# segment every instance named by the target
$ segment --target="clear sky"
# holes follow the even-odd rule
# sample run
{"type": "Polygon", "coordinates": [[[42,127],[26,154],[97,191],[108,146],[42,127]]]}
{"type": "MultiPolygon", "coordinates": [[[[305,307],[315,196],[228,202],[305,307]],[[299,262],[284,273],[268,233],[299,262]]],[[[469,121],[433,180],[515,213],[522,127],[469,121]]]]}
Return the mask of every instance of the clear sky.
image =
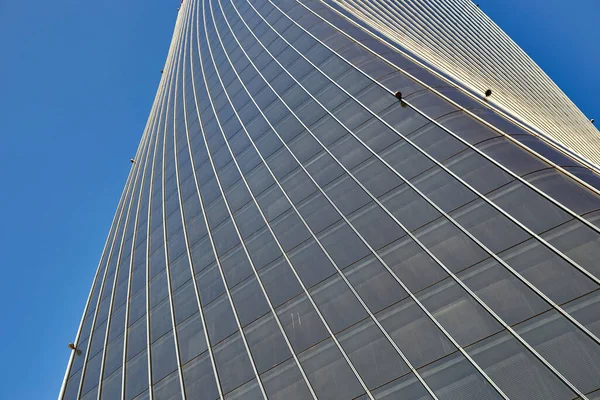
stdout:
{"type": "MultiPolygon", "coordinates": [[[[129,158],[134,155],[153,100],[169,45],[179,0],[134,0],[120,1],[30,0],[26,2],[0,0],[0,182],[0,206],[3,216],[0,228],[0,400],[53,399],[57,396],[70,352],[66,345],[74,338],[113,214],[130,168],[129,158]]],[[[532,57],[587,115],[600,121],[600,52],[598,46],[600,35],[600,2],[596,0],[565,1],[561,0],[477,0],[482,8],[532,57]]]]}

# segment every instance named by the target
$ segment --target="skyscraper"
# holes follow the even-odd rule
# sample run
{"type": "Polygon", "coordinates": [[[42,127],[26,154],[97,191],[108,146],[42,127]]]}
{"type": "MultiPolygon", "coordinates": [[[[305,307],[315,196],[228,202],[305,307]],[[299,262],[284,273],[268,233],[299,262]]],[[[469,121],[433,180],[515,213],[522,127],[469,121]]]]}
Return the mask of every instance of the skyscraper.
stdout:
{"type": "Polygon", "coordinates": [[[440,399],[600,399],[600,134],[543,72],[471,2],[432,0],[186,0],[182,3],[160,86],[111,228],[73,348],[59,399],[440,399]]]}

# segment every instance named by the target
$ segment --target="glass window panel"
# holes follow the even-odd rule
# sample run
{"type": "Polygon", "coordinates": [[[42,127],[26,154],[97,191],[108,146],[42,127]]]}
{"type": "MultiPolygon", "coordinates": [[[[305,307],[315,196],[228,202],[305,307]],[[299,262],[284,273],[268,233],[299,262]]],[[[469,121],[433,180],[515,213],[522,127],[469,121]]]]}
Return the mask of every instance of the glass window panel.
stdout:
{"type": "MultiPolygon", "coordinates": [[[[338,78],[337,81],[339,85],[345,88],[345,90],[353,94],[357,93],[369,85],[372,84],[369,78],[365,77],[362,73],[355,69],[351,68],[348,71],[338,78]]],[[[336,35],[341,35],[341,33],[336,33],[336,35]]]]}
{"type": "Polygon", "coordinates": [[[502,319],[510,326],[547,310],[550,306],[503,266],[491,258],[457,275],[461,280],[502,319]]]}
{"type": "Polygon", "coordinates": [[[268,164],[276,178],[280,180],[294,170],[298,165],[289,151],[285,148],[281,148],[278,152],[271,156],[268,161],[268,164]]]}
{"type": "Polygon", "coordinates": [[[263,395],[255,379],[251,380],[253,381],[248,382],[242,386],[226,395],[224,400],[236,400],[240,399],[249,400],[260,400],[264,399],[263,395]]]}
{"type": "Polygon", "coordinates": [[[485,194],[513,180],[513,177],[473,150],[468,149],[445,161],[444,163],[448,169],[458,176],[480,193],[485,194]]]}
{"type": "Polygon", "coordinates": [[[229,250],[237,244],[239,243],[239,239],[236,233],[231,219],[228,219],[213,231],[213,237],[216,249],[219,255],[225,254],[229,250]]]}
{"type": "Polygon", "coordinates": [[[338,268],[342,269],[351,264],[370,254],[369,250],[363,243],[359,237],[350,227],[345,221],[341,221],[320,234],[318,238],[336,264],[338,268]]]}
{"type": "Polygon", "coordinates": [[[436,124],[430,123],[409,136],[408,139],[436,160],[442,161],[462,151],[466,148],[466,145],[461,142],[436,124]]]}
{"type": "Polygon", "coordinates": [[[103,359],[103,353],[98,353],[96,356],[88,360],[86,364],[85,373],[83,380],[83,385],[81,391],[82,394],[85,394],[97,386],[98,386],[100,378],[100,371],[103,359]]]}
{"type": "Polygon", "coordinates": [[[135,322],[143,316],[146,312],[146,291],[142,290],[129,300],[129,326],[135,322]]]}
{"type": "Polygon", "coordinates": [[[407,299],[379,313],[376,317],[394,340],[396,344],[415,368],[422,366],[451,353],[457,349],[454,346],[412,299],[407,299]]]}
{"type": "Polygon", "coordinates": [[[518,175],[522,176],[531,172],[546,168],[549,166],[525,150],[512,143],[507,139],[503,137],[499,137],[480,143],[477,147],[483,152],[518,175]]]}
{"type": "Polygon", "coordinates": [[[326,116],[311,128],[312,133],[326,146],[331,144],[347,133],[347,131],[336,121],[330,116],[326,116]]]}
{"type": "Polygon", "coordinates": [[[286,211],[291,207],[283,192],[277,185],[273,185],[272,187],[268,189],[259,196],[257,200],[260,205],[261,209],[268,221],[271,221],[286,211]]]}
{"type": "Polygon", "coordinates": [[[150,283],[150,307],[153,307],[168,297],[169,294],[167,282],[167,275],[166,270],[154,277],[150,283]]]}
{"type": "Polygon", "coordinates": [[[185,387],[186,397],[191,399],[208,400],[213,400],[219,397],[218,390],[216,384],[214,372],[208,352],[205,352],[204,354],[194,359],[183,367],[183,372],[185,387]]]}
{"type": "Polygon", "coordinates": [[[288,251],[303,242],[311,236],[309,232],[295,210],[291,209],[272,223],[272,228],[279,242],[285,251],[288,251]]]}
{"type": "Polygon", "coordinates": [[[111,317],[110,324],[108,340],[111,341],[116,337],[122,334],[124,330],[125,318],[126,307],[123,306],[114,312],[111,317]]]}
{"type": "Polygon", "coordinates": [[[571,302],[565,305],[564,309],[589,330],[597,336],[600,336],[600,314],[598,311],[600,308],[600,292],[596,291],[571,302]]]}
{"type": "Polygon", "coordinates": [[[294,269],[306,287],[310,287],[335,273],[335,269],[322,250],[312,238],[290,253],[290,261],[294,269]]]}
{"type": "Polygon", "coordinates": [[[449,222],[446,218],[441,218],[414,232],[419,241],[430,250],[433,255],[443,264],[453,272],[457,272],[487,258],[487,253],[454,225],[449,222]]]}
{"type": "Polygon", "coordinates": [[[433,399],[429,394],[425,388],[413,373],[410,373],[383,386],[372,392],[376,400],[392,400],[396,399],[411,400],[431,400],[433,399]]]}
{"type": "Polygon", "coordinates": [[[171,331],[152,344],[151,354],[152,366],[152,380],[154,384],[159,381],[169,374],[177,369],[177,362],[175,344],[172,331],[171,331]]]}
{"type": "Polygon", "coordinates": [[[583,393],[587,393],[598,388],[598,377],[600,373],[600,347],[581,331],[556,311],[552,310],[541,315],[524,322],[516,326],[515,330],[570,382],[583,393]]]}
{"type": "Polygon", "coordinates": [[[414,190],[407,185],[402,185],[382,197],[381,201],[384,207],[388,210],[409,230],[413,230],[426,224],[439,217],[441,214],[414,190]]]}
{"type": "Polygon", "coordinates": [[[106,357],[104,362],[104,366],[103,377],[107,377],[119,368],[120,368],[123,362],[123,346],[124,348],[123,334],[108,344],[106,350],[106,357]]]}
{"type": "MultiPolygon", "coordinates": [[[[404,95],[408,95],[423,89],[424,87],[409,77],[404,73],[398,70],[382,78],[378,79],[382,85],[392,91],[401,91],[404,95]]],[[[383,56],[395,65],[401,68],[408,66],[414,66],[414,64],[396,52],[392,52],[383,56]]]]}
{"type": "Polygon", "coordinates": [[[233,333],[237,330],[237,325],[229,301],[227,294],[225,294],[207,306],[205,308],[205,319],[211,343],[217,343],[219,342],[233,333]]]}
{"type": "Polygon", "coordinates": [[[80,370],[74,374],[68,379],[66,384],[65,389],[63,396],[63,399],[67,400],[76,399],[78,393],[80,382],[81,374],[82,370],[80,370]]]}
{"type": "Polygon", "coordinates": [[[535,232],[540,233],[556,226],[572,218],[571,216],[521,183],[514,182],[497,190],[489,195],[490,199],[503,209],[535,232]]]}
{"type": "Polygon", "coordinates": [[[400,140],[398,134],[385,125],[385,124],[378,119],[373,117],[362,125],[354,130],[353,133],[359,138],[374,152],[378,153],[400,140]]]}
{"type": "Polygon", "coordinates": [[[203,352],[207,349],[206,341],[204,336],[204,332],[200,314],[196,313],[195,315],[189,318],[177,326],[177,333],[179,350],[182,364],[184,364],[203,352]]]}
{"type": "MultiPolygon", "coordinates": [[[[100,400],[109,400],[114,399],[121,398],[122,388],[122,369],[120,368],[110,376],[103,381],[101,395],[100,400]]],[[[64,399],[67,400],[71,398],[65,396],[64,399]]]]}
{"type": "Polygon", "coordinates": [[[332,83],[327,83],[327,81],[323,81],[322,88],[316,95],[317,98],[326,109],[332,110],[338,106],[345,101],[348,97],[344,92],[332,83]]]}
{"type": "Polygon", "coordinates": [[[331,146],[331,152],[334,156],[342,165],[348,169],[352,169],[364,161],[371,156],[371,152],[365,148],[362,144],[351,135],[345,135],[331,146]]]}
{"type": "Polygon", "coordinates": [[[169,300],[166,298],[163,302],[156,306],[151,309],[150,318],[150,333],[151,341],[154,341],[165,334],[168,330],[172,329],[171,312],[169,300]]]}
{"type": "MultiPolygon", "coordinates": [[[[392,96],[384,89],[379,86],[380,85],[371,84],[356,95],[357,99],[374,114],[377,114],[393,105],[398,100],[393,96],[392,96]]],[[[370,56],[368,62],[379,70],[377,78],[378,78],[383,70],[387,76],[388,71],[384,68],[390,68],[388,65],[378,59],[374,58],[370,56]]],[[[376,78],[365,70],[366,64],[359,66],[363,71],[368,73],[372,78],[376,78]]]]}
{"type": "Polygon", "coordinates": [[[422,91],[412,94],[406,97],[406,100],[410,102],[411,105],[429,117],[429,118],[436,119],[441,116],[457,110],[457,108],[436,94],[429,90],[422,90],[422,91]]]}
{"type": "Polygon", "coordinates": [[[215,347],[214,352],[215,361],[219,375],[219,380],[224,394],[227,393],[249,380],[254,376],[248,355],[243,343],[240,335],[236,334],[219,345],[215,347]]]}
{"type": "MultiPolygon", "coordinates": [[[[600,258],[600,234],[578,221],[572,221],[553,229],[541,236],[572,260],[595,276],[600,278],[600,263],[597,262],[600,258]]],[[[598,220],[598,216],[594,216],[593,220],[598,220]]]]}
{"type": "Polygon", "coordinates": [[[314,233],[318,233],[335,222],[340,219],[340,215],[325,196],[319,192],[317,192],[304,201],[298,208],[299,213],[309,226],[314,233]]]}
{"type": "Polygon", "coordinates": [[[515,245],[530,238],[529,234],[515,224],[497,210],[487,203],[482,200],[477,200],[458,209],[450,215],[453,218],[485,246],[493,252],[497,253],[515,245]]]}
{"type": "Polygon", "coordinates": [[[188,255],[184,253],[184,255],[180,257],[169,265],[170,276],[171,280],[171,284],[172,292],[176,290],[183,284],[188,281],[191,277],[188,255]]]}
{"type": "Polygon", "coordinates": [[[221,259],[221,265],[229,287],[233,287],[253,273],[249,260],[242,246],[237,246],[236,248],[229,252],[223,257],[221,259]]]}
{"type": "Polygon", "coordinates": [[[148,380],[148,359],[146,349],[133,359],[129,360],[126,367],[125,396],[126,399],[132,399],[143,391],[149,387],[148,380]]]}
{"type": "Polygon", "coordinates": [[[128,360],[143,350],[147,347],[147,323],[145,318],[143,318],[138,320],[135,324],[130,327],[128,331],[127,358],[128,360]]]}
{"type": "Polygon", "coordinates": [[[301,163],[305,162],[321,151],[322,147],[312,135],[306,132],[298,135],[289,145],[291,150],[301,163]]]}
{"type": "Polygon", "coordinates": [[[352,99],[348,99],[346,102],[337,107],[334,111],[335,116],[342,122],[347,129],[352,130],[359,126],[369,119],[372,115],[363,106],[359,105],[356,101],[352,99]]]}
{"type": "Polygon", "coordinates": [[[303,400],[312,397],[297,365],[293,359],[288,360],[290,361],[270,370],[263,375],[262,379],[267,395],[270,400],[303,400]]]}
{"type": "Polygon", "coordinates": [[[384,121],[390,125],[398,132],[403,135],[406,135],[411,133],[430,122],[425,118],[414,110],[408,107],[403,107],[399,103],[394,104],[389,108],[381,113],[381,116],[384,121]]]}
{"type": "Polygon", "coordinates": [[[358,262],[344,270],[344,274],[371,312],[375,313],[398,301],[407,296],[406,292],[374,256],[370,256],[365,259],[358,262]]]}
{"type": "Polygon", "coordinates": [[[373,157],[351,171],[353,174],[366,189],[370,193],[374,196],[377,197],[404,183],[397,175],[380,161],[374,157],[373,157]]]}
{"type": "Polygon", "coordinates": [[[318,285],[310,291],[313,299],[333,332],[338,332],[346,328],[367,317],[367,314],[362,306],[345,282],[342,280],[341,276],[337,274],[318,285]]]}
{"type": "Polygon", "coordinates": [[[447,274],[420,246],[409,237],[406,237],[391,244],[380,251],[381,256],[384,261],[389,267],[407,287],[411,291],[416,292],[426,287],[447,277],[447,274]]]}
{"type": "Polygon", "coordinates": [[[575,394],[568,389],[561,381],[510,334],[505,331],[473,345],[467,349],[469,354],[510,399],[536,400],[565,399],[575,398],[575,394]]]}
{"type": "Polygon", "coordinates": [[[460,345],[465,346],[490,335],[502,329],[501,325],[474,299],[461,287],[453,280],[447,279],[420,293],[418,297],[423,305],[460,345]]]}
{"type": "Polygon", "coordinates": [[[360,323],[339,335],[339,340],[342,347],[355,367],[368,388],[373,389],[402,375],[410,371],[409,369],[399,354],[388,340],[370,318],[360,323]]]}
{"type": "Polygon", "coordinates": [[[81,350],[81,353],[76,352],[69,373],[69,381],[73,375],[82,368],[84,361],[86,353],[88,341],[85,339],[77,344],[77,349],[81,350]]]}
{"type": "Polygon", "coordinates": [[[449,130],[471,144],[475,144],[500,135],[491,128],[486,126],[463,111],[457,111],[441,117],[437,121],[449,130]]]}
{"type": "Polygon", "coordinates": [[[314,308],[307,298],[305,293],[291,300],[277,309],[277,313],[295,352],[299,353],[322,340],[328,336],[326,329],[314,308]]]}
{"type": "Polygon", "coordinates": [[[231,293],[233,298],[235,308],[242,326],[246,325],[269,311],[269,307],[258,282],[255,277],[250,277],[234,288],[231,293]]]}
{"type": "Polygon", "coordinates": [[[223,293],[225,292],[225,289],[218,265],[215,263],[198,274],[196,278],[199,292],[202,304],[208,304],[223,293]]]}
{"type": "Polygon", "coordinates": [[[560,304],[587,293],[597,288],[598,286],[553,252],[535,240],[532,239],[520,245],[499,254],[502,259],[554,301],[560,304]],[[565,282],[570,282],[566,286],[565,282]]]}
{"type": "Polygon", "coordinates": [[[335,398],[340,399],[351,399],[363,393],[363,389],[337,347],[335,346],[334,341],[330,339],[302,353],[299,358],[312,387],[318,398],[331,399],[335,398]]]}
{"type": "Polygon", "coordinates": [[[235,215],[235,221],[238,228],[242,237],[242,238],[246,238],[263,227],[265,223],[263,218],[255,202],[249,202],[238,211],[235,215]]]}
{"type": "Polygon", "coordinates": [[[288,263],[284,258],[280,258],[279,260],[259,271],[260,277],[271,302],[273,307],[277,307],[296,295],[300,293],[302,289],[297,279],[294,275],[288,263]]]}
{"type": "Polygon", "coordinates": [[[191,251],[194,270],[196,274],[203,270],[210,265],[215,262],[215,259],[211,244],[207,235],[202,240],[192,247],[191,251]]]}
{"type": "Polygon", "coordinates": [[[419,177],[412,182],[416,188],[440,208],[445,212],[449,212],[475,199],[476,195],[455,179],[451,175],[439,168],[435,167],[419,177]]]}
{"type": "Polygon", "coordinates": [[[180,382],[179,379],[179,371],[175,371],[154,386],[154,399],[159,400],[173,400],[182,399],[180,382]]]}
{"type": "Polygon", "coordinates": [[[246,187],[246,184],[240,179],[226,194],[232,212],[236,211],[245,204],[249,202],[251,199],[250,193],[246,187]]]}
{"type": "Polygon", "coordinates": [[[193,281],[189,280],[187,284],[182,287],[173,294],[174,309],[176,325],[177,324],[186,319],[193,314],[198,311],[198,304],[195,287],[193,281]]]}
{"type": "Polygon", "coordinates": [[[260,269],[267,265],[276,259],[281,256],[281,251],[270,231],[265,227],[262,231],[258,232],[249,239],[246,244],[247,245],[247,249],[254,264],[255,268],[260,269]]]}
{"type": "Polygon", "coordinates": [[[306,168],[318,185],[322,187],[333,181],[344,173],[343,169],[338,165],[330,155],[323,151],[323,152],[307,164],[306,168]]]}
{"type": "Polygon", "coordinates": [[[317,189],[314,183],[310,180],[309,175],[300,168],[298,168],[282,181],[282,186],[289,198],[296,204],[307,197],[312,193],[314,193],[317,189]]]}
{"type": "Polygon", "coordinates": [[[85,394],[80,397],[80,400],[92,400],[97,399],[98,393],[98,385],[91,390],[85,394]]]}
{"type": "Polygon", "coordinates": [[[103,349],[106,331],[106,322],[103,322],[100,326],[95,329],[92,336],[90,348],[88,357],[92,357],[103,349]]]}
{"type": "Polygon", "coordinates": [[[350,216],[350,223],[358,230],[360,234],[369,244],[372,248],[376,250],[398,239],[407,233],[375,202],[371,202],[350,216]]]}
{"type": "Polygon", "coordinates": [[[482,375],[469,363],[465,357],[458,353],[438,361],[424,368],[420,371],[425,381],[434,392],[438,398],[449,399],[474,400],[498,400],[502,398],[489,383],[485,381],[482,375]]]}
{"type": "Polygon", "coordinates": [[[259,373],[266,371],[279,364],[292,356],[279,327],[270,312],[254,322],[245,329],[246,338],[252,354],[254,362],[259,373]]]}
{"type": "Polygon", "coordinates": [[[348,175],[343,176],[326,187],[326,194],[340,210],[343,214],[347,215],[359,208],[368,203],[371,199],[363,189],[348,175]]]}

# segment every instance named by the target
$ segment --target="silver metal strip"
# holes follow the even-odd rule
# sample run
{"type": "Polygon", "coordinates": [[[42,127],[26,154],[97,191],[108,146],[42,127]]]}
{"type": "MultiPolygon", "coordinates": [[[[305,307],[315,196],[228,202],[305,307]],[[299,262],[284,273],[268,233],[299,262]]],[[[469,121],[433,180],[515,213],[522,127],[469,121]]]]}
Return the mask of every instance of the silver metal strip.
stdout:
{"type": "MultiPolygon", "coordinates": [[[[126,195],[130,178],[128,177],[123,191],[119,200],[115,214],[114,214],[100,259],[99,265],[97,267],[96,273],[93,279],[92,284],[79,326],[73,343],[78,346],[82,328],[83,328],[83,323],[90,305],[91,299],[97,279],[99,278],[100,268],[102,265],[102,261],[106,253],[106,251],[109,247],[108,243],[111,241],[111,237],[114,229],[114,234],[116,234],[116,228],[115,223],[119,215],[119,211],[123,205],[126,195]]],[[[76,351],[72,351],[68,363],[58,396],[58,400],[62,400],[64,396],[69,376],[73,361],[76,355],[76,351]]]]}
{"type": "MultiPolygon", "coordinates": [[[[415,236],[411,233],[382,205],[371,193],[367,191],[365,187],[340,163],[330,151],[323,146],[323,147],[330,155],[349,175],[353,177],[353,178],[370,196],[370,197],[382,207],[390,217],[392,217],[399,226],[417,243],[447,272],[450,276],[457,280],[460,285],[476,300],[495,318],[506,328],[514,335],[535,355],[544,363],[544,361],[547,365],[547,367],[555,372],[560,379],[563,376],[559,374],[558,371],[554,370],[552,366],[547,363],[540,355],[519,336],[516,336],[516,332],[512,331],[512,329],[500,318],[482,301],[471,291],[466,286],[462,281],[458,280],[452,272],[444,265],[427,249],[419,242],[415,236]]],[[[358,138],[340,121],[334,116],[331,113],[330,115],[358,140],[368,149],[368,147],[358,138]]],[[[492,385],[499,390],[500,394],[504,395],[500,390],[482,370],[480,370],[492,385]]],[[[570,384],[565,378],[565,384],[572,386],[570,387],[577,393],[581,395],[574,386],[570,385],[570,384]]],[[[289,46],[293,48],[302,56],[306,59],[303,55],[294,48],[286,39],[282,38],[289,46]]],[[[260,17],[264,20],[264,19],[257,11],[251,3],[249,2],[250,5],[260,17]]],[[[359,236],[360,236],[359,232],[351,225],[349,221],[347,221],[348,223],[359,236]]],[[[365,243],[372,252],[375,253],[375,251],[365,242],[365,243]]],[[[319,101],[313,98],[320,105],[328,112],[326,108],[322,106],[319,101]]],[[[353,97],[346,91],[340,87],[348,96],[353,97]]],[[[479,369],[479,366],[474,363],[473,360],[474,366],[479,369]]],[[[311,63],[314,67],[322,73],[315,65],[311,63]]],[[[296,81],[300,87],[304,88],[300,83],[296,81]]],[[[315,137],[315,138],[322,146],[322,143],[315,137]]],[[[263,46],[266,52],[270,52],[263,46]]],[[[310,96],[310,93],[305,89],[305,90],[310,96]]],[[[291,75],[290,73],[291,78],[295,80],[291,75]]],[[[280,66],[285,70],[281,64],[280,66]]],[[[342,217],[347,220],[345,216],[342,217]]],[[[275,4],[274,7],[278,8],[275,4]]],[[[338,87],[340,86],[336,84],[338,87]]],[[[464,354],[466,355],[466,351],[464,354]]],[[[371,153],[375,154],[374,152],[371,153]]]]}
{"type": "MultiPolygon", "coordinates": [[[[433,202],[418,190],[409,182],[405,179],[377,154],[374,152],[361,140],[357,138],[363,145],[366,149],[370,151],[399,177],[409,184],[415,191],[437,210],[468,236],[497,261],[507,269],[522,282],[544,299],[548,304],[568,319],[594,341],[600,344],[600,340],[595,335],[568,313],[510,266],[494,253],[485,246],[469,232],[433,202]]],[[[544,245],[543,239],[538,235],[534,233],[484,196],[468,185],[464,181],[409,140],[385,121],[375,114],[354,97],[350,95],[356,102],[404,139],[416,149],[427,157],[436,164],[441,167],[474,193],[477,197],[481,198],[528,233],[539,241],[544,245]]],[[[596,278],[583,268],[577,265],[571,260],[570,263],[595,282],[600,284],[600,279],[596,278]]],[[[410,106],[426,118],[453,135],[455,135],[419,110],[410,106]]],[[[328,77],[333,83],[346,93],[348,93],[319,69],[315,66],[323,75],[328,77]]],[[[570,260],[556,249],[555,253],[567,261],[570,260]]],[[[337,55],[343,60],[366,76],[366,74],[355,67],[342,57],[337,55]]],[[[338,54],[324,44],[322,44],[336,55],[338,54]]],[[[317,40],[313,35],[308,32],[307,33],[317,40]]],[[[299,27],[302,29],[306,32],[305,28],[299,27]]],[[[315,65],[307,59],[310,64],[315,65]]],[[[550,244],[546,242],[549,249],[550,244]]]]}
{"type": "MultiPolygon", "coordinates": [[[[152,363],[151,352],[151,342],[150,307],[150,264],[149,266],[151,248],[152,212],[152,205],[153,195],[155,188],[155,171],[158,161],[157,157],[160,134],[157,133],[157,140],[155,144],[154,153],[149,188],[146,242],[146,260],[145,264],[146,270],[146,322],[148,377],[148,390],[149,400],[153,399],[152,363]]],[[[172,82],[173,76],[175,72],[173,65],[173,61],[179,41],[179,30],[180,18],[178,17],[174,35],[169,53],[168,62],[168,73],[170,74],[166,84],[166,98],[168,99],[171,92],[172,82]]],[[[157,132],[163,127],[163,134],[162,139],[164,148],[164,137],[166,130],[166,122],[163,124],[163,112],[166,120],[169,106],[167,101],[167,105],[165,109],[164,104],[159,113],[157,132]]],[[[166,249],[166,243],[164,245],[166,249]]]]}
{"type": "MultiPolygon", "coordinates": [[[[82,367],[82,372],[77,394],[77,398],[80,398],[82,394],[83,386],[87,365],[89,361],[88,359],[91,347],[92,339],[93,339],[95,326],[97,321],[98,309],[101,302],[102,296],[104,290],[106,277],[108,273],[110,262],[119,231],[123,214],[125,210],[125,203],[129,197],[130,189],[132,188],[133,174],[133,168],[130,173],[126,187],[126,193],[124,198],[124,202],[120,211],[119,216],[112,241],[109,253],[107,257],[102,282],[99,291],[96,307],[94,311],[93,322],[88,340],[88,346],[85,353],[84,363],[82,367]]],[[[124,229],[121,235],[125,234],[124,229]]]]}
{"type": "MultiPolygon", "coordinates": [[[[309,292],[299,277],[287,255],[266,219],[258,203],[252,194],[249,187],[247,187],[265,222],[265,223],[277,244],[284,257],[291,267],[293,272],[306,295],[308,300],[310,301],[316,312],[333,341],[353,372],[358,381],[363,388],[370,399],[374,400],[374,398],[366,385],[358,373],[350,359],[333,333],[327,322],[316,305],[309,292]]],[[[214,64],[214,60],[209,43],[208,33],[205,25],[205,34],[209,50],[214,64]]],[[[214,111],[214,106],[211,99],[211,105],[214,111]]],[[[270,171],[269,167],[265,163],[265,167],[270,171]]],[[[205,76],[204,78],[206,86],[208,87],[205,76]]],[[[243,130],[247,133],[247,132],[242,123],[243,130]]]]}
{"type": "MultiPolygon", "coordinates": [[[[112,286],[113,288],[111,295],[110,303],[108,313],[107,323],[102,355],[102,360],[100,368],[99,379],[97,394],[97,399],[100,400],[101,398],[103,378],[109,334],[112,320],[112,313],[115,295],[117,288],[118,277],[121,270],[121,263],[126,234],[130,224],[131,212],[135,198],[136,190],[138,187],[138,179],[144,172],[141,167],[137,167],[128,206],[127,215],[125,221],[121,238],[117,257],[117,261],[114,279],[112,286]]],[[[134,220],[134,224],[137,225],[138,213],[140,201],[138,197],[134,220]]],[[[133,252],[135,231],[132,235],[132,251],[130,254],[130,267],[132,263],[133,252]]],[[[149,143],[149,135],[143,139],[143,144],[149,143]],[[148,142],[144,139],[148,138],[148,142]]],[[[141,193],[143,181],[143,177],[139,187],[141,193]]],[[[141,159],[139,161],[141,166],[141,159]]],[[[140,158],[144,157],[140,155],[140,158]]]]}
{"type": "MultiPolygon", "coordinates": [[[[219,375],[217,370],[211,343],[205,318],[196,278],[194,270],[186,224],[185,225],[184,212],[180,190],[180,186],[178,185],[179,200],[181,211],[182,222],[186,246],[186,253],[188,257],[188,261],[190,266],[190,271],[194,285],[195,292],[200,316],[202,321],[204,336],[207,346],[207,352],[208,352],[220,400],[224,399],[219,379],[219,375]]],[[[200,191],[196,171],[194,167],[192,150],[187,119],[186,92],[185,94],[186,83],[183,86],[183,94],[184,100],[183,105],[184,109],[185,127],[188,151],[192,168],[192,172],[198,195],[199,196],[200,191]]],[[[187,58],[187,38],[193,36],[194,25],[192,23],[188,32],[186,32],[186,46],[183,58],[187,58]]],[[[193,81],[192,46],[192,40],[189,41],[190,51],[190,65],[192,65],[192,85],[193,81]]],[[[196,3],[194,2],[190,5],[191,11],[191,17],[193,20],[193,16],[196,11],[196,3]]],[[[183,69],[184,83],[186,74],[186,63],[184,63],[183,69]]],[[[176,137],[175,139],[174,152],[177,161],[177,154],[176,137]]],[[[176,169],[177,179],[179,182],[179,174],[176,160],[176,169]]]]}
{"type": "MultiPolygon", "coordinates": [[[[132,243],[131,255],[129,269],[128,284],[125,307],[126,307],[125,316],[123,340],[122,374],[121,389],[121,398],[125,400],[127,360],[127,345],[129,325],[129,309],[131,297],[131,285],[133,273],[135,252],[140,211],[140,207],[142,203],[144,194],[144,184],[146,181],[146,173],[150,158],[151,149],[156,146],[158,139],[158,133],[156,128],[157,120],[157,109],[161,108],[165,93],[165,80],[162,80],[156,97],[161,96],[158,102],[153,106],[150,121],[152,121],[152,126],[150,129],[151,137],[154,137],[154,146],[151,142],[151,138],[149,141],[143,167],[143,172],[140,195],[138,201],[138,207],[132,243]]],[[[151,191],[151,187],[149,183],[149,191],[151,191]]]]}
{"type": "MultiPolygon", "coordinates": [[[[162,201],[163,235],[163,239],[165,262],[165,268],[171,317],[173,339],[182,400],[186,400],[185,389],[183,379],[183,373],[180,353],[176,326],[175,311],[172,288],[169,256],[166,207],[166,195],[165,191],[166,183],[166,178],[165,174],[167,161],[166,154],[166,148],[168,133],[171,98],[173,98],[173,120],[171,126],[174,136],[176,131],[177,99],[177,93],[179,81],[179,68],[184,48],[184,35],[189,17],[190,8],[186,5],[182,5],[185,12],[180,11],[178,18],[178,24],[182,24],[177,36],[178,43],[177,56],[173,70],[175,75],[175,83],[169,97],[168,97],[164,132],[163,137],[162,162],[162,187],[161,191],[162,201]]],[[[151,382],[152,389],[156,382],[151,382]]],[[[177,162],[174,158],[172,162],[177,162]]],[[[151,347],[151,342],[148,347],[151,347]]]]}
{"type": "MultiPolygon", "coordinates": [[[[380,323],[342,272],[336,263],[322,244],[287,194],[261,154],[253,140],[249,134],[247,134],[249,139],[260,158],[289,203],[320,248],[334,267],[345,283],[374,323],[380,331],[423,385],[432,398],[436,400],[438,399],[436,395],[425,382],[417,371],[380,323]]],[[[305,171],[311,180],[321,191],[324,195],[324,192],[317,183],[303,167],[301,163],[270,123],[250,93],[248,94],[253,103],[275,133],[300,167],[305,171]]],[[[245,52],[238,40],[230,24],[222,7],[221,1],[219,0],[219,6],[224,19],[239,47],[262,78],[266,81],[260,72],[245,52]]],[[[246,89],[231,61],[223,43],[215,22],[215,29],[225,55],[238,79],[242,85],[246,89]]],[[[238,119],[243,127],[243,124],[227,93],[219,72],[217,71],[218,76],[225,93],[238,119]]],[[[230,148],[231,154],[235,162],[235,158],[230,148]]],[[[243,178],[241,170],[238,165],[238,169],[243,178]]],[[[212,0],[210,0],[211,6],[212,13],[212,0]]],[[[367,392],[369,396],[373,395],[369,392],[367,392]]],[[[264,223],[268,224],[266,218],[264,223]]],[[[297,117],[292,111],[292,115],[297,117]]],[[[336,211],[341,212],[336,207],[336,211]]]]}

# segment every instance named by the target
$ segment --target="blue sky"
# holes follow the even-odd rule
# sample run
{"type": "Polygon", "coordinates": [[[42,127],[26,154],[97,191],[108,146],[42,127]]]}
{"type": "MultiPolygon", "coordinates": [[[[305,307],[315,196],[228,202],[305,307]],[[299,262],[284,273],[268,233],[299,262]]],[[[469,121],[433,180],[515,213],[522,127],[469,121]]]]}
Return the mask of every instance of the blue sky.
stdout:
{"type": "MultiPolygon", "coordinates": [[[[1,180],[0,205],[4,217],[0,225],[1,272],[0,289],[0,399],[54,399],[59,391],[69,354],[67,343],[73,341],[109,226],[130,167],[129,158],[134,154],[157,87],[170,40],[179,0],[106,0],[86,2],[66,0],[16,2],[0,0],[0,47],[2,54],[0,65],[0,176],[1,180]]],[[[600,3],[596,0],[581,0],[575,3],[562,0],[478,0],[481,6],[554,80],[588,116],[600,120],[600,106],[597,95],[600,91],[600,53],[598,49],[600,3]]]]}

